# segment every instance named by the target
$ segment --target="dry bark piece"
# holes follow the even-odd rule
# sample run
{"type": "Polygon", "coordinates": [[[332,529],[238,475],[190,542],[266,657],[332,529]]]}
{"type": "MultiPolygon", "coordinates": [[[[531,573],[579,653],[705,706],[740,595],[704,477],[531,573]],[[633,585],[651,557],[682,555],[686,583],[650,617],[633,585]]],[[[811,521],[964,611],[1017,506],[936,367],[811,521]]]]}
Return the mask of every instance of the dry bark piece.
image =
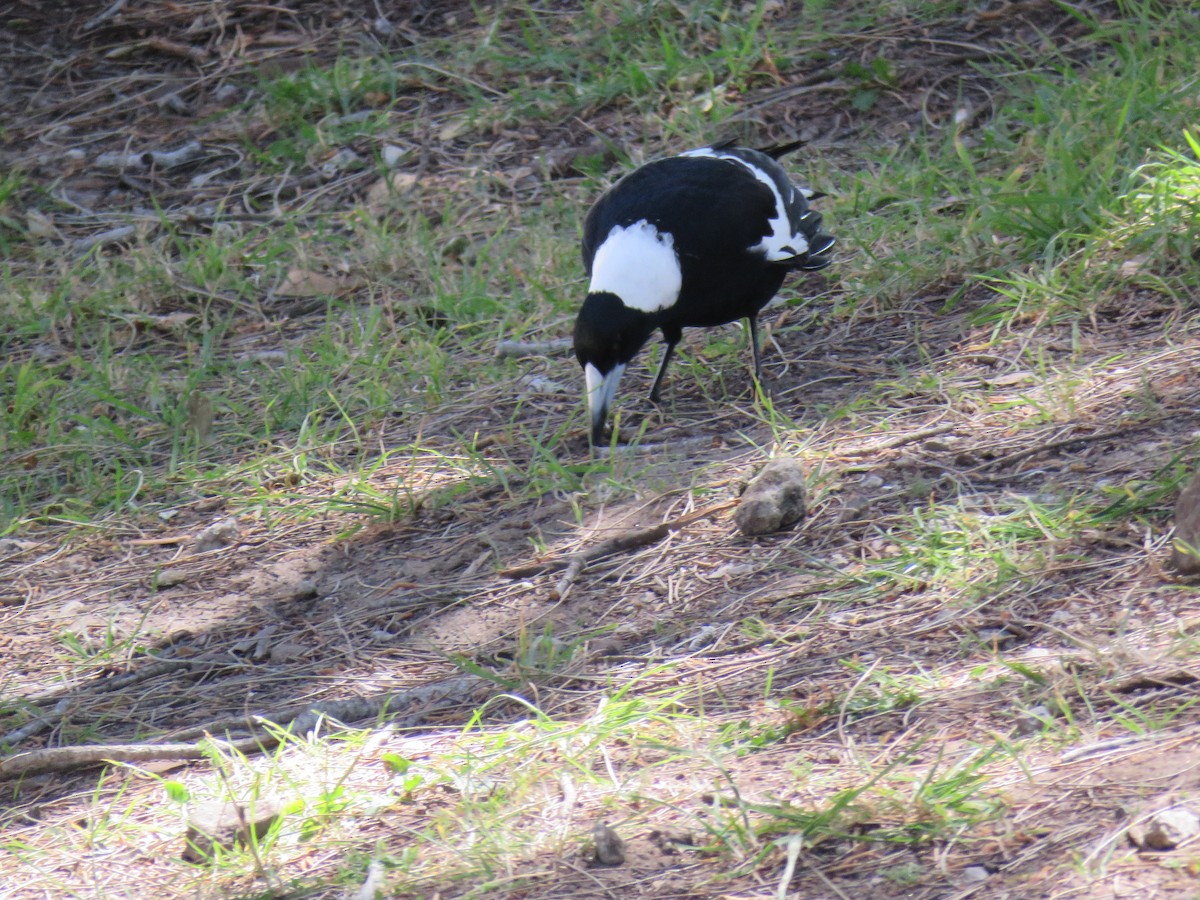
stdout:
{"type": "Polygon", "coordinates": [[[272,800],[260,799],[251,804],[242,804],[229,801],[206,801],[197,803],[189,813],[183,858],[191,862],[200,862],[211,857],[214,848],[231,849],[238,845],[263,839],[271,827],[281,816],[280,806],[272,800]]]}
{"type": "Polygon", "coordinates": [[[341,296],[358,288],[360,282],[353,277],[333,275],[292,267],[273,291],[276,296],[291,298],[306,298],[332,296],[341,296]]]}
{"type": "Polygon", "coordinates": [[[759,535],[781,530],[794,524],[806,514],[806,501],[805,478],[802,464],[792,457],[777,457],[768,463],[746,489],[735,513],[735,520],[742,533],[748,535],[759,535]]]}
{"type": "Polygon", "coordinates": [[[619,866],[625,862],[625,843],[611,826],[607,825],[605,821],[599,819],[593,827],[594,854],[593,858],[594,864],[606,866],[619,866]]]}
{"type": "Polygon", "coordinates": [[[1200,469],[1198,469],[1179,497],[1175,512],[1175,531],[1170,563],[1180,574],[1191,575],[1200,574],[1200,469]]]}

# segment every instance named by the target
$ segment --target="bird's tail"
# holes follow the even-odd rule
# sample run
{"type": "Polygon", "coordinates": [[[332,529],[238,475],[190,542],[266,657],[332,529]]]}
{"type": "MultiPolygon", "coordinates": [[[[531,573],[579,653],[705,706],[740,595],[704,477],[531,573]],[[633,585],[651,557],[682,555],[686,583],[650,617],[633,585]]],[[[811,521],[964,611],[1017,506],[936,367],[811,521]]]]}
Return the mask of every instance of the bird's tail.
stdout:
{"type": "MultiPolygon", "coordinates": [[[[759,148],[754,148],[759,152],[764,154],[773,159],[777,160],[803,146],[807,141],[797,140],[791,142],[759,148]]],[[[714,151],[721,151],[734,149],[742,146],[739,140],[735,138],[728,138],[711,144],[710,149],[714,151]]]]}
{"type": "Polygon", "coordinates": [[[768,147],[757,148],[759,152],[763,153],[773,159],[777,160],[799,148],[805,145],[808,142],[801,140],[798,140],[768,147]]]}

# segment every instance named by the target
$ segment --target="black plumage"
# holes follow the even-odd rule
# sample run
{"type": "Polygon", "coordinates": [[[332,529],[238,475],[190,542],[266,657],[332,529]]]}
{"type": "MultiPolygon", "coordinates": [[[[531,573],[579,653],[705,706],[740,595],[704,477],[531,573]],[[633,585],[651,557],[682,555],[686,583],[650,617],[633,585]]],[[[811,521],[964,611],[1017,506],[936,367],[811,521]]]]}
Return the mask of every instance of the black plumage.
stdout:
{"type": "Polygon", "coordinates": [[[623,370],[657,328],[662,331],[666,348],[649,397],[657,403],[666,368],[685,327],[711,327],[744,318],[748,320],[756,379],[762,377],[757,328],[757,314],[776,294],[790,270],[817,270],[829,264],[833,238],[821,231],[822,217],[808,207],[814,193],[794,186],[777,160],[800,142],[759,150],[720,144],[646,164],[620,180],[594,204],[585,221],[581,254],[591,284],[575,325],[575,353],[585,373],[593,443],[601,442],[608,410],[623,370]]]}

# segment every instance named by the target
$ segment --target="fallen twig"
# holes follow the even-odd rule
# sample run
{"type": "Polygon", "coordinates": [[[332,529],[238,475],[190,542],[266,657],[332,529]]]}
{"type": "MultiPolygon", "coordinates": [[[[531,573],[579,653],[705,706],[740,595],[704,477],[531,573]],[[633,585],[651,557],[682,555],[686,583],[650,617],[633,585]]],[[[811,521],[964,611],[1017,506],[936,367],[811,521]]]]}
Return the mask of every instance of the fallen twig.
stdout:
{"type": "Polygon", "coordinates": [[[124,241],[134,236],[137,232],[137,228],[132,225],[123,225],[74,241],[71,246],[75,252],[81,254],[85,253],[96,247],[100,247],[124,241]]]}
{"type": "Polygon", "coordinates": [[[474,675],[465,674],[397,693],[370,698],[358,698],[297,707],[270,715],[252,715],[211,723],[176,733],[172,742],[76,746],[49,748],[19,753],[0,759],[0,781],[25,776],[78,769],[110,762],[133,763],[160,760],[185,760],[205,758],[208,752],[201,741],[212,741],[241,753],[252,753],[273,748],[280,743],[285,733],[300,734],[313,730],[323,718],[346,722],[376,719],[383,713],[406,707],[414,708],[408,715],[393,721],[397,727],[412,727],[434,710],[463,703],[474,691],[489,683],[474,675]],[[222,740],[212,735],[242,728],[251,732],[250,736],[233,740],[222,740]]]}
{"type": "Polygon", "coordinates": [[[940,435],[956,430],[960,425],[953,423],[946,423],[902,434],[861,446],[842,450],[845,455],[866,455],[889,449],[894,449],[904,445],[940,435]]]}
{"type": "Polygon", "coordinates": [[[1161,424],[1162,419],[1158,418],[1129,424],[1113,429],[1082,435],[1075,435],[1070,437],[1042,443],[980,463],[967,471],[978,472],[987,469],[1011,464],[1042,453],[1050,452],[1067,447],[1119,437],[1161,424]]]}
{"type": "Polygon", "coordinates": [[[569,570],[559,584],[568,587],[582,572],[587,563],[601,558],[654,543],[687,525],[735,506],[738,500],[729,500],[701,508],[664,523],[616,535],[577,553],[540,562],[532,563],[500,570],[499,574],[504,577],[517,579],[564,570],[569,570]]]}
{"type": "Polygon", "coordinates": [[[210,58],[210,54],[205,48],[170,39],[162,36],[152,36],[146,39],[146,47],[162,53],[187,59],[198,65],[208,62],[210,58]]]}
{"type": "Polygon", "coordinates": [[[171,169],[201,159],[206,155],[203,146],[199,141],[190,141],[173,150],[146,150],[142,151],[130,150],[112,151],[99,154],[94,162],[98,167],[122,169],[144,169],[152,166],[162,169],[171,169]]]}
{"type": "Polygon", "coordinates": [[[14,746],[30,737],[45,731],[61,718],[61,716],[69,710],[72,702],[68,697],[60,700],[47,714],[31,720],[23,726],[4,735],[0,735],[0,746],[14,746]]]}
{"type": "Polygon", "coordinates": [[[108,20],[118,15],[126,5],[127,0],[115,0],[115,2],[82,25],[80,30],[85,33],[98,27],[108,20]]]}
{"type": "MultiPolygon", "coordinates": [[[[200,744],[187,743],[164,744],[121,744],[57,747],[18,753],[0,761],[0,780],[56,772],[63,772],[113,762],[133,763],[171,759],[201,759],[207,754],[200,744]]],[[[243,752],[253,752],[260,744],[258,740],[247,739],[239,742],[219,742],[224,746],[243,752]]]]}

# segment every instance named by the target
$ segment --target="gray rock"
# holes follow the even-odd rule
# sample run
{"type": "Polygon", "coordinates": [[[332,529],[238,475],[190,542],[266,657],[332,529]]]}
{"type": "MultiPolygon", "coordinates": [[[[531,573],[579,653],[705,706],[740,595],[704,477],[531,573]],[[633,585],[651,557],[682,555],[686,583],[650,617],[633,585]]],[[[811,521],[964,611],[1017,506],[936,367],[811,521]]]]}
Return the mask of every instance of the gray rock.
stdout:
{"type": "Polygon", "coordinates": [[[1054,716],[1045,705],[1036,705],[1019,716],[1016,721],[1016,728],[1019,735],[1026,736],[1040,733],[1045,729],[1047,724],[1054,716]]]}
{"type": "Polygon", "coordinates": [[[804,470],[800,462],[790,457],[779,457],[770,461],[751,482],[742,496],[735,514],[735,522],[742,533],[748,535],[759,535],[781,530],[794,524],[806,515],[806,491],[804,470]]]}
{"type": "Polygon", "coordinates": [[[158,589],[164,589],[176,586],[183,583],[188,580],[188,572],[182,568],[165,568],[159,571],[154,581],[155,584],[158,589]]]}
{"type": "Polygon", "coordinates": [[[962,873],[962,878],[965,883],[980,883],[989,879],[991,873],[984,866],[971,866],[964,869],[962,873]]]}
{"type": "Polygon", "coordinates": [[[1175,513],[1175,531],[1170,565],[1183,575],[1191,575],[1200,574],[1200,470],[1198,470],[1184,489],[1177,502],[1175,513]]]}
{"type": "Polygon", "coordinates": [[[1130,827],[1128,834],[1131,841],[1139,848],[1144,850],[1165,851],[1174,849],[1186,840],[1200,834],[1200,816],[1185,807],[1177,806],[1167,808],[1154,813],[1142,822],[1130,827]]]}
{"type": "Polygon", "coordinates": [[[260,798],[251,806],[228,801],[207,801],[196,803],[189,812],[183,859],[193,862],[203,861],[211,857],[214,848],[230,849],[240,844],[248,843],[252,835],[256,841],[264,838],[271,827],[282,815],[278,804],[270,800],[260,798]]]}
{"type": "Polygon", "coordinates": [[[234,519],[229,518],[215,522],[203,530],[195,539],[194,551],[202,553],[232,544],[241,539],[240,531],[234,519]]]}
{"type": "Polygon", "coordinates": [[[603,820],[598,820],[593,827],[594,855],[593,860],[596,865],[611,866],[619,866],[625,862],[625,844],[613,828],[607,825],[603,820]]]}

